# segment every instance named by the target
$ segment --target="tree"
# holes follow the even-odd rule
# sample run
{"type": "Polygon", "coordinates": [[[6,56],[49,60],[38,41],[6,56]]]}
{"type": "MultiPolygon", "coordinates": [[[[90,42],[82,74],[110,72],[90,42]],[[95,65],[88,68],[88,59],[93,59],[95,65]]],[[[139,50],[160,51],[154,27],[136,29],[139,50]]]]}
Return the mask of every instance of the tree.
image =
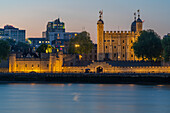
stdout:
{"type": "Polygon", "coordinates": [[[3,60],[7,59],[8,56],[10,51],[10,46],[8,42],[4,40],[0,40],[0,62],[2,58],[3,60]]]}
{"type": "Polygon", "coordinates": [[[17,52],[22,52],[24,57],[26,57],[27,53],[28,54],[30,50],[30,45],[27,44],[22,42],[18,42],[15,46],[15,47],[14,51],[17,52]]]}
{"type": "Polygon", "coordinates": [[[16,41],[15,41],[12,39],[4,39],[9,43],[10,47],[10,51],[13,51],[14,50],[16,45],[16,41]]]}
{"type": "Polygon", "coordinates": [[[69,44],[69,53],[72,54],[87,54],[92,50],[93,46],[93,44],[91,40],[90,39],[90,34],[88,32],[84,31],[82,32],[75,37],[76,38],[71,38],[69,44]]]}
{"type": "Polygon", "coordinates": [[[41,53],[52,53],[53,46],[52,48],[52,46],[48,44],[49,45],[45,44],[43,44],[39,46],[36,51],[37,52],[39,53],[39,57],[41,53]]]}
{"type": "Polygon", "coordinates": [[[145,57],[146,58],[151,61],[152,60],[155,58],[157,59],[160,58],[160,57],[162,53],[162,46],[160,37],[157,33],[152,30],[150,30],[144,31],[146,30],[142,31],[137,41],[137,43],[136,41],[133,45],[135,55],[139,58],[142,57],[144,61],[145,57]]]}
{"type": "Polygon", "coordinates": [[[168,35],[164,37],[162,41],[162,45],[164,50],[164,58],[165,62],[166,62],[170,61],[170,35],[169,37],[168,35]]]}

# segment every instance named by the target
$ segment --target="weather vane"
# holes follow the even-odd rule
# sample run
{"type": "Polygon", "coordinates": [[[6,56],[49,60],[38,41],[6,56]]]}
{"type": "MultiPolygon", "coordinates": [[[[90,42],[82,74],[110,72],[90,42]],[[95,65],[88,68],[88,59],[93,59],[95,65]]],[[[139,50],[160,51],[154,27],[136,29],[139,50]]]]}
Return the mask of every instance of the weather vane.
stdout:
{"type": "Polygon", "coordinates": [[[100,14],[99,18],[102,19],[103,14],[103,10],[100,10],[99,13],[100,14]]]}

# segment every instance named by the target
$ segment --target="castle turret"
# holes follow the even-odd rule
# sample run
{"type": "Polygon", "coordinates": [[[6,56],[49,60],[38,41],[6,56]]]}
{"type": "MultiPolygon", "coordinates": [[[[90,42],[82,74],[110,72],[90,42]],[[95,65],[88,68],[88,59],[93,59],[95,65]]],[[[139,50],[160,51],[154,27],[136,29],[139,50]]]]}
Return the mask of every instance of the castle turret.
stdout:
{"type": "Polygon", "coordinates": [[[9,71],[10,73],[15,72],[16,72],[16,54],[15,53],[11,53],[9,56],[9,71]]]}
{"type": "Polygon", "coordinates": [[[136,22],[136,32],[141,32],[143,29],[143,23],[141,19],[140,18],[140,10],[138,10],[138,18],[136,22]]]}
{"type": "Polygon", "coordinates": [[[99,19],[97,23],[97,60],[103,60],[104,58],[104,23],[102,19],[103,11],[98,12],[100,13],[99,19]]]}
{"type": "Polygon", "coordinates": [[[136,32],[136,13],[134,13],[134,20],[131,26],[131,32],[136,32]]]}

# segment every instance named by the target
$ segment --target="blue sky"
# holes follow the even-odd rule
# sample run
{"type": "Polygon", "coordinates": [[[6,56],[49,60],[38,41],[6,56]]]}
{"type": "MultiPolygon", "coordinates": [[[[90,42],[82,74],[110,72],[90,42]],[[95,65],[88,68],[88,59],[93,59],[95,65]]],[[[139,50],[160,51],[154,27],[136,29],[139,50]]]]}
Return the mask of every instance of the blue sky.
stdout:
{"type": "Polygon", "coordinates": [[[122,31],[130,30],[130,26],[133,20],[133,13],[140,8],[141,12],[141,18],[145,21],[144,25],[144,29],[154,29],[161,37],[169,32],[170,32],[170,16],[169,14],[170,10],[169,3],[170,5],[170,0],[0,0],[0,28],[7,24],[11,24],[22,29],[27,29],[27,37],[41,37],[41,33],[45,30],[47,22],[55,19],[60,17],[62,21],[66,23],[66,31],[73,32],[81,32],[83,27],[90,33],[93,41],[96,42],[96,25],[98,18],[99,14],[98,13],[100,9],[103,9],[104,13],[105,30],[111,31],[124,30],[122,31]]]}

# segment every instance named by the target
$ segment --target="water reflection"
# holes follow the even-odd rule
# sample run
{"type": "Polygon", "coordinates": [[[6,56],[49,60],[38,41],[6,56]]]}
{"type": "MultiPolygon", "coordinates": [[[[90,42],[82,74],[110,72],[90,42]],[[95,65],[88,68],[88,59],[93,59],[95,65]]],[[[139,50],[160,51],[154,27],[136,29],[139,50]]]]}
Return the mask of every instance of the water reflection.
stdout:
{"type": "Polygon", "coordinates": [[[46,113],[50,112],[51,113],[91,113],[153,113],[151,112],[158,113],[169,113],[170,109],[169,104],[170,106],[170,100],[169,96],[170,92],[170,85],[140,85],[128,84],[130,85],[118,84],[113,85],[111,84],[54,84],[37,84],[33,83],[31,84],[14,84],[0,85],[0,113],[46,113]]]}

